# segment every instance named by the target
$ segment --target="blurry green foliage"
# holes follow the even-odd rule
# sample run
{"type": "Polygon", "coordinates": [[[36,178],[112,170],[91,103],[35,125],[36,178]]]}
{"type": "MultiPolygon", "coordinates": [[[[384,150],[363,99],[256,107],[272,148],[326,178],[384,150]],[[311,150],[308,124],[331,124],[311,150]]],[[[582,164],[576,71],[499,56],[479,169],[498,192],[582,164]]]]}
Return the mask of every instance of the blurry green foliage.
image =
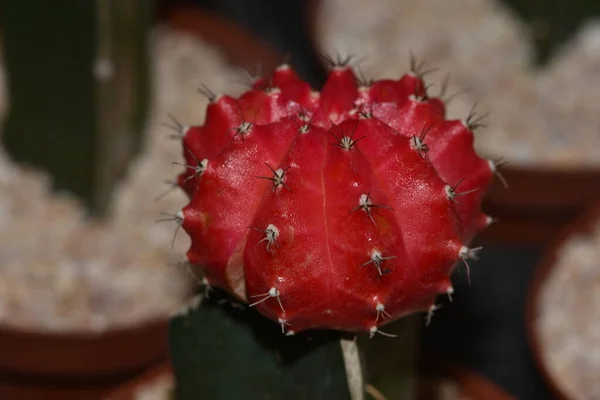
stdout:
{"type": "Polygon", "coordinates": [[[10,109],[2,130],[2,141],[16,161],[43,168],[51,174],[56,188],[69,191],[84,199],[94,214],[103,214],[108,206],[112,186],[126,172],[127,162],[139,148],[142,133],[149,105],[149,71],[147,37],[153,18],[154,0],[65,0],[58,2],[39,0],[20,1],[12,0],[0,0],[0,18],[10,109]],[[98,79],[95,70],[100,57],[111,59],[113,73],[109,79],[98,79]]]}

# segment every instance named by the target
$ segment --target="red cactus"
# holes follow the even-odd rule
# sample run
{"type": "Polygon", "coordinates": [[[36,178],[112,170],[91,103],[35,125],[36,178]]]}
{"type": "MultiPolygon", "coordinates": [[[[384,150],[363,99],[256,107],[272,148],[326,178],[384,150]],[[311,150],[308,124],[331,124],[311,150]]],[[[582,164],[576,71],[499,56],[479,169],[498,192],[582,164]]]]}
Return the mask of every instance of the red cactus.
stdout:
{"type": "Polygon", "coordinates": [[[187,255],[192,264],[203,266],[207,281],[247,302],[290,332],[319,328],[377,332],[379,326],[413,312],[434,310],[436,296],[453,292],[449,275],[455,266],[476,254],[468,245],[474,235],[491,221],[480,210],[482,198],[492,179],[494,164],[477,156],[473,147],[473,133],[469,121],[446,120],[443,100],[428,98],[422,78],[410,73],[397,80],[359,81],[348,66],[333,67],[321,92],[311,90],[286,64],[276,70],[269,82],[260,79],[238,99],[227,96],[214,97],[208,107],[205,125],[186,129],[183,143],[188,167],[178,181],[192,199],[180,214],[182,226],[193,241],[187,255]]]}

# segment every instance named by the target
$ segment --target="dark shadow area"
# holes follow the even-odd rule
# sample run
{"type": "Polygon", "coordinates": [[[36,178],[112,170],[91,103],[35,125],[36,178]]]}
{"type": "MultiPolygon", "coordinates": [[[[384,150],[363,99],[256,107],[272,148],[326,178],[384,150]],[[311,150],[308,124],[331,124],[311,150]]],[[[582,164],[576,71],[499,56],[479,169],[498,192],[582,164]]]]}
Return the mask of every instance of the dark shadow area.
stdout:
{"type": "Polygon", "coordinates": [[[429,327],[423,330],[423,353],[445,361],[463,365],[485,376],[508,391],[519,399],[553,399],[545,383],[534,365],[526,334],[525,306],[531,279],[542,253],[542,249],[533,247],[514,247],[486,245],[480,255],[479,261],[470,262],[471,284],[469,285],[463,270],[458,270],[453,280],[455,284],[455,291],[452,302],[445,300],[441,309],[436,312],[429,327]]]}

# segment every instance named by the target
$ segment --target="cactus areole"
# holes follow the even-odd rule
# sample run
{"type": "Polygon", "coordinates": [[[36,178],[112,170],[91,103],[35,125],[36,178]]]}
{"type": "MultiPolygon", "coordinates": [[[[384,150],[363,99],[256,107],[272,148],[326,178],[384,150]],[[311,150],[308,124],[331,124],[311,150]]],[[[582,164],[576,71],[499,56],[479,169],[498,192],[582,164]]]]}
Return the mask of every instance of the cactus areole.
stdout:
{"type": "Polygon", "coordinates": [[[420,74],[411,72],[396,80],[359,81],[351,68],[344,65],[333,66],[321,91],[315,91],[285,64],[276,69],[269,80],[256,79],[252,87],[238,98],[211,94],[204,125],[183,128],[183,145],[187,166],[178,181],[191,200],[177,216],[192,242],[186,257],[191,264],[203,267],[207,284],[224,289],[282,326],[287,335],[313,328],[376,333],[382,325],[414,312],[434,310],[436,297],[454,292],[449,276],[455,267],[475,256],[477,249],[468,248],[472,237],[492,221],[481,210],[481,203],[497,165],[476,155],[473,145],[475,124],[472,117],[462,120],[447,120],[444,99],[428,96],[420,74]]]}

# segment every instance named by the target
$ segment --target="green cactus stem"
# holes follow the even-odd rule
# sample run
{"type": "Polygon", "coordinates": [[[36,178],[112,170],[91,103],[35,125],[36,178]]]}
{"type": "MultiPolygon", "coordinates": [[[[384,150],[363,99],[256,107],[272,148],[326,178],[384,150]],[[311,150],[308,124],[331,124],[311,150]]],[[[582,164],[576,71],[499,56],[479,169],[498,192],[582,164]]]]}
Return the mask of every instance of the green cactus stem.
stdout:
{"type": "Polygon", "coordinates": [[[0,14],[9,97],[9,111],[3,127],[2,140],[15,160],[43,168],[51,174],[56,188],[72,192],[85,200],[93,214],[102,215],[107,211],[113,186],[124,175],[129,161],[138,150],[149,103],[149,67],[146,41],[153,17],[154,1],[142,0],[68,0],[57,2],[32,0],[28,1],[3,1],[0,14]]]}
{"type": "Polygon", "coordinates": [[[280,326],[261,315],[252,308],[238,302],[220,290],[213,289],[194,298],[190,305],[172,318],[170,326],[170,354],[176,379],[175,400],[195,400],[200,398],[254,400],[262,399],[313,400],[325,399],[330,400],[400,400],[414,398],[413,369],[416,365],[418,322],[413,316],[391,324],[386,330],[399,336],[394,338],[378,335],[372,338],[362,335],[357,337],[332,331],[310,331],[291,336],[284,335],[280,326]]]}

